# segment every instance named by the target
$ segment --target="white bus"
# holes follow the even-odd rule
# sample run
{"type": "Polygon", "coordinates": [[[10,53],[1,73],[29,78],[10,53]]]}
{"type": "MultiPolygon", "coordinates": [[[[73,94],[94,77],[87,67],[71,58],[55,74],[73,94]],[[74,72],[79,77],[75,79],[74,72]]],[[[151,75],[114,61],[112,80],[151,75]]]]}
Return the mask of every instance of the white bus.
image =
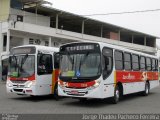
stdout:
{"type": "Polygon", "coordinates": [[[132,93],[141,92],[145,95],[148,95],[151,89],[159,85],[158,74],[158,57],[143,53],[123,48],[123,47],[112,45],[111,44],[96,42],[98,43],[84,42],[86,43],[80,42],[82,43],[73,43],[60,46],[60,70],[58,84],[58,94],[61,96],[66,96],[76,98],[83,100],[89,98],[97,98],[102,99],[111,97],[113,102],[113,103],[117,103],[122,95],[124,95],[132,93]]]}
{"type": "Polygon", "coordinates": [[[6,84],[7,92],[15,93],[19,95],[29,95],[34,96],[47,95],[52,94],[57,95],[57,85],[58,75],[59,69],[54,69],[55,65],[58,68],[58,63],[54,63],[54,56],[59,50],[58,48],[42,46],[34,45],[23,45],[25,46],[21,46],[15,47],[11,50],[9,58],[9,62],[8,75],[6,84]]]}

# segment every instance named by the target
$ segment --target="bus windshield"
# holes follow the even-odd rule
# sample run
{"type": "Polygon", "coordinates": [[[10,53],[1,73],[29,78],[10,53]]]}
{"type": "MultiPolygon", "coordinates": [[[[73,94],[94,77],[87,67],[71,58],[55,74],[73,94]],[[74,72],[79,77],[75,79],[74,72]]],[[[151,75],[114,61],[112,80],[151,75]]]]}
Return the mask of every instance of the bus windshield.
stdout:
{"type": "Polygon", "coordinates": [[[11,77],[23,78],[32,76],[35,72],[35,57],[34,55],[30,55],[26,54],[27,55],[10,56],[9,61],[9,70],[8,75],[11,77]]]}
{"type": "Polygon", "coordinates": [[[96,77],[100,75],[101,73],[101,68],[100,70],[101,66],[100,53],[86,52],[85,53],[79,54],[62,54],[60,58],[60,66],[61,72],[60,77],[61,77],[65,78],[63,77],[78,78],[83,78],[96,77]]]}

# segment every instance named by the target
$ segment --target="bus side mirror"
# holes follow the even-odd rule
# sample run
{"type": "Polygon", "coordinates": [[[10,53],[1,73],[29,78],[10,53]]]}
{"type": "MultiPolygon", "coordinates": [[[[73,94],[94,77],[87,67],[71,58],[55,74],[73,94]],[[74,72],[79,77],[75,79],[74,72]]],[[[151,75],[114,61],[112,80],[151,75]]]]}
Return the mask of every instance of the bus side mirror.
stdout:
{"type": "Polygon", "coordinates": [[[54,56],[54,67],[55,69],[59,69],[60,65],[60,54],[59,53],[55,53],[54,56]]]}

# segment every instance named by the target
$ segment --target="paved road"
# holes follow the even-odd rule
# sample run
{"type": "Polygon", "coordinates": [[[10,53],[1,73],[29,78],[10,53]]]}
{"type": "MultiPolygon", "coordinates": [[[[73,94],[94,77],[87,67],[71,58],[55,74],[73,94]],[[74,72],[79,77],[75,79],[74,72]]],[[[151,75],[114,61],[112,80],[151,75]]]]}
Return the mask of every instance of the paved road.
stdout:
{"type": "Polygon", "coordinates": [[[89,114],[98,114],[119,113],[160,113],[160,87],[156,88],[152,90],[149,96],[145,97],[138,94],[134,94],[125,96],[124,99],[117,104],[116,105],[112,104],[109,100],[90,100],[84,103],[80,103],[78,100],[69,98],[62,98],[58,101],[57,101],[51,96],[46,96],[34,98],[26,96],[19,96],[14,94],[10,94],[6,93],[5,86],[6,85],[1,83],[0,86],[0,113],[4,113],[23,114],[23,113],[28,114],[32,113],[35,114],[80,114],[78,113],[84,114],[88,113],[89,114]]]}

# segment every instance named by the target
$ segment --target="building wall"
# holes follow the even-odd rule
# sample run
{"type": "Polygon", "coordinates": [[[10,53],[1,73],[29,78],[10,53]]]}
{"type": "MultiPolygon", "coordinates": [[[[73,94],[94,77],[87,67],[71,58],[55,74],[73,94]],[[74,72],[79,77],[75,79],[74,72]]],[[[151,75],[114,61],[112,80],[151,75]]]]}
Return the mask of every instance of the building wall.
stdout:
{"type": "Polygon", "coordinates": [[[8,19],[9,15],[10,4],[10,0],[0,0],[0,21],[6,21],[8,19]]]}
{"type": "Polygon", "coordinates": [[[2,78],[2,72],[1,72],[2,70],[1,63],[2,65],[1,61],[2,63],[1,59],[1,55],[3,47],[3,46],[2,42],[3,44],[2,39],[2,23],[0,21],[0,44],[1,42],[0,47],[0,81],[2,78]]]}
{"type": "Polygon", "coordinates": [[[37,15],[34,13],[25,12],[21,10],[11,8],[10,11],[10,20],[17,21],[17,15],[22,16],[23,16],[23,22],[29,23],[32,24],[36,24],[42,26],[50,27],[50,17],[39,15],[37,15]]]}

